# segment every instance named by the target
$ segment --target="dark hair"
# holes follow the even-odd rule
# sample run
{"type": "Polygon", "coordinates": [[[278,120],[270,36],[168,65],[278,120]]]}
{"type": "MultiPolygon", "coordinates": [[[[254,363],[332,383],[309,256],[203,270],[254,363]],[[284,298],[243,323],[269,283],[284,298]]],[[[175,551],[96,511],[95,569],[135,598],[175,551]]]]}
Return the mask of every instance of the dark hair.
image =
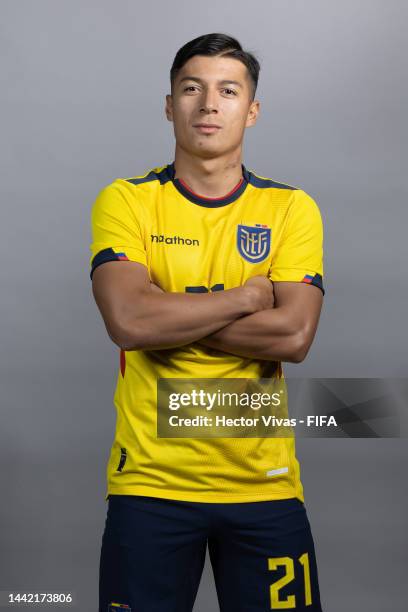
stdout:
{"type": "Polygon", "coordinates": [[[249,73],[252,84],[252,100],[254,99],[259,77],[260,66],[259,62],[254,55],[249,52],[243,50],[241,45],[238,40],[222,33],[213,33],[200,36],[188,42],[178,50],[173,62],[170,72],[170,81],[172,86],[179,71],[186,62],[192,57],[196,55],[215,56],[221,55],[225,57],[229,57],[234,58],[244,63],[249,73]]]}

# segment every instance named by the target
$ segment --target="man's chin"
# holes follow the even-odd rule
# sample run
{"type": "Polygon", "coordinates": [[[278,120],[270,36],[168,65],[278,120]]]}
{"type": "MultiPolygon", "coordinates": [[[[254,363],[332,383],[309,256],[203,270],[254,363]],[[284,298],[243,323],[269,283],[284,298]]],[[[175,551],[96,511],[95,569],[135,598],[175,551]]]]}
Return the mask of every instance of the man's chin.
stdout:
{"type": "Polygon", "coordinates": [[[214,144],[212,147],[210,143],[208,144],[192,146],[190,150],[193,155],[200,157],[204,159],[208,159],[220,156],[226,152],[221,148],[214,144]]]}
{"type": "Polygon", "coordinates": [[[206,140],[201,139],[199,140],[193,139],[187,142],[185,140],[184,142],[176,141],[176,143],[186,154],[203,159],[211,159],[228,154],[231,149],[222,147],[219,142],[211,141],[210,139],[206,140]]]}

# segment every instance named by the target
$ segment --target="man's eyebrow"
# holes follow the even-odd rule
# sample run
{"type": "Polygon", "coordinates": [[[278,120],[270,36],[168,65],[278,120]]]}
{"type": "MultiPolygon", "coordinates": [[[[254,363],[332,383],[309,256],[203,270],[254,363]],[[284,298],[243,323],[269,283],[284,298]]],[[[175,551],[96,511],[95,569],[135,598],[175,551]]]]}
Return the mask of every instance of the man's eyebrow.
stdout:
{"type": "MultiPolygon", "coordinates": [[[[242,88],[244,86],[239,81],[233,80],[226,79],[218,81],[219,84],[232,84],[237,85],[237,86],[242,88]]],[[[189,80],[195,81],[203,84],[203,80],[198,77],[192,76],[186,76],[181,79],[180,78],[180,83],[184,81],[189,80]]]]}

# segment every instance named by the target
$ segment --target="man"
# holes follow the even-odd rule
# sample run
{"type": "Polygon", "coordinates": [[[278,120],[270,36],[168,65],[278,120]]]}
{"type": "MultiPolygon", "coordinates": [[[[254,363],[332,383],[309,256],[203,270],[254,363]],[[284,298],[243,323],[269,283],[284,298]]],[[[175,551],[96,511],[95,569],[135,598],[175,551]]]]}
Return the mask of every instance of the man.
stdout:
{"type": "Polygon", "coordinates": [[[190,41],[177,52],[171,71],[171,95],[166,95],[166,117],[173,123],[176,144],[174,161],[132,178],[116,180],[99,193],[92,211],[91,277],[94,296],[111,339],[120,349],[120,370],[114,399],[117,411],[117,426],[107,470],[109,505],[101,549],[99,611],[129,609],[135,612],[190,612],[193,608],[208,545],[221,612],[254,612],[278,609],[321,611],[314,546],[306,511],[293,437],[167,437],[158,435],[157,382],[163,379],[281,378],[281,361],[299,363],[305,358],[314,337],[322,304],[322,222],[317,204],[303,190],[256,175],[241,163],[244,131],[256,123],[260,106],[255,97],[260,63],[234,39],[222,34],[207,34],[190,41]]]}

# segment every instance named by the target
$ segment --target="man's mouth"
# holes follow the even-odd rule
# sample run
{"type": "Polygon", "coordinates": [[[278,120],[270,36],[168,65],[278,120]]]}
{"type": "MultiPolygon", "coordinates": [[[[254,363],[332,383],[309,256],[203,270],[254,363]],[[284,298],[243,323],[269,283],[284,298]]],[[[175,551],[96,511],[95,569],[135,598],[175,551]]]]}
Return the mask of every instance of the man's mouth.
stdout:
{"type": "Polygon", "coordinates": [[[209,124],[202,123],[198,124],[194,124],[193,127],[196,129],[201,133],[207,134],[212,133],[213,133],[217,131],[222,128],[221,127],[215,124],[209,124]]]}

